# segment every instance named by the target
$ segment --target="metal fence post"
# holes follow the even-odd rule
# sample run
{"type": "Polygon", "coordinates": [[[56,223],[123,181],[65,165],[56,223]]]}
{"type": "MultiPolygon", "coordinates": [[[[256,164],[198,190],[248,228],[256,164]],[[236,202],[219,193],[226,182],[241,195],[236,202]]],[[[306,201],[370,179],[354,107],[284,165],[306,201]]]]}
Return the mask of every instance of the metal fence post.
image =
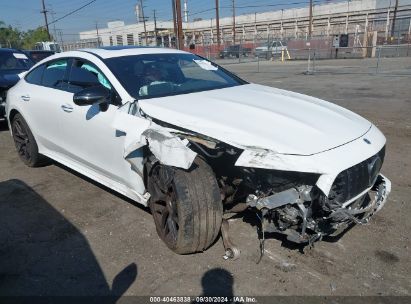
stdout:
{"type": "Polygon", "coordinates": [[[308,55],[307,70],[306,74],[309,75],[311,73],[310,69],[311,61],[310,63],[311,59],[311,50],[309,47],[308,52],[309,50],[308,55]]]}
{"type": "Polygon", "coordinates": [[[382,46],[378,47],[378,54],[377,59],[376,72],[374,73],[378,74],[379,70],[380,59],[381,53],[381,47],[382,46]]]}
{"type": "Polygon", "coordinates": [[[241,63],[241,58],[243,47],[242,48],[243,41],[241,38],[239,48],[238,60],[239,58],[239,63],[241,63]]]}
{"type": "Polygon", "coordinates": [[[257,65],[258,71],[256,72],[260,72],[260,58],[261,57],[257,56],[257,65]]]}
{"type": "Polygon", "coordinates": [[[315,66],[316,56],[316,52],[314,49],[313,58],[313,64],[312,73],[315,73],[315,66]]]}

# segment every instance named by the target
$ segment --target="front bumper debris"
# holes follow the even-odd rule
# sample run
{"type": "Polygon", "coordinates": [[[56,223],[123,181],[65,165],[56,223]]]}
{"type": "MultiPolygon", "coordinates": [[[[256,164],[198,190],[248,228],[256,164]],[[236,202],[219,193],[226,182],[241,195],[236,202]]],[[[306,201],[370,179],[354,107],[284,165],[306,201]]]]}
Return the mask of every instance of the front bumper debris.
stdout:
{"type": "Polygon", "coordinates": [[[280,233],[286,236],[288,240],[297,243],[310,245],[314,242],[320,240],[325,236],[337,236],[351,226],[355,224],[363,225],[368,223],[371,217],[384,206],[391,191],[391,184],[390,180],[380,173],[372,186],[366,189],[351,200],[344,203],[335,202],[331,206],[329,197],[319,196],[308,201],[309,196],[306,192],[310,190],[307,186],[285,191],[267,197],[256,199],[249,195],[248,206],[256,208],[261,222],[261,228],[262,232],[280,233]]]}
{"type": "Polygon", "coordinates": [[[381,174],[380,173],[373,187],[357,199],[352,201],[350,204],[346,204],[342,207],[332,212],[329,218],[332,219],[342,219],[334,225],[335,231],[329,235],[334,236],[342,232],[349,224],[353,223],[362,225],[367,224],[373,215],[382,209],[386,202],[391,191],[391,182],[388,178],[381,174]],[[361,207],[355,207],[356,203],[360,200],[364,201],[366,199],[370,199],[367,205],[362,204],[361,207]]]}

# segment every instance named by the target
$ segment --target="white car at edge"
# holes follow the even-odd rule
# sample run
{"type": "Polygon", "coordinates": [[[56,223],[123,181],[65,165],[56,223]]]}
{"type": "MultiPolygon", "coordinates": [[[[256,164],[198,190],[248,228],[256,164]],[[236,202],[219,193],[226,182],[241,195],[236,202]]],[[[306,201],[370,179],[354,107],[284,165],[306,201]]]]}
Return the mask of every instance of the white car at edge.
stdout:
{"type": "Polygon", "coordinates": [[[172,49],[113,47],[59,53],[39,62],[7,93],[6,115],[19,156],[27,166],[39,166],[52,159],[150,208],[154,218],[158,234],[170,249],[181,254],[203,251],[211,245],[222,230],[224,245],[233,258],[239,255],[228,237],[223,213],[236,213],[248,209],[256,212],[265,231],[284,234],[291,241],[308,245],[327,236],[337,235],[355,224],[364,224],[383,206],[391,189],[391,182],[380,173],[385,153],[385,137],[373,124],[356,114],[323,100],[279,89],[248,83],[217,65],[193,54],[172,49]]]}

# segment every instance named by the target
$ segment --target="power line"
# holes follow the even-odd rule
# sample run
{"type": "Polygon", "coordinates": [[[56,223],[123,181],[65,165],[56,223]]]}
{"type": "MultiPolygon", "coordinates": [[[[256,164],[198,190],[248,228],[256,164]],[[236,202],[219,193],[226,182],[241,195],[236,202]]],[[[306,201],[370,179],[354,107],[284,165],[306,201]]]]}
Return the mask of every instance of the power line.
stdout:
{"type": "MultiPolygon", "coordinates": [[[[97,1],[98,0],[93,0],[76,9],[66,14],[59,18],[58,18],[55,20],[47,24],[49,25],[57,22],[77,12],[93,3],[97,1]]],[[[44,3],[44,0],[43,1],[44,3]]]]}

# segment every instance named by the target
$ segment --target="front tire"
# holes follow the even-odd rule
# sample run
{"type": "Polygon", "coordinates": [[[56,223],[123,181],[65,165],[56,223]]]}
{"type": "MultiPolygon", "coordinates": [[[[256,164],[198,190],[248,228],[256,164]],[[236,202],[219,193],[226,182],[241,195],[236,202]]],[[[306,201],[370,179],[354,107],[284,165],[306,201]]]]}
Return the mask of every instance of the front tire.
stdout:
{"type": "Polygon", "coordinates": [[[151,170],[148,182],[148,189],[152,196],[150,202],[150,207],[155,223],[158,234],[168,247],[173,251],[179,254],[186,254],[204,251],[214,242],[220,232],[223,210],[219,188],[211,168],[202,160],[197,158],[190,169],[186,170],[164,166],[159,164],[155,165],[151,170]]]}
{"type": "Polygon", "coordinates": [[[46,158],[38,152],[38,147],[33,135],[28,125],[24,119],[21,114],[16,114],[13,119],[11,123],[12,133],[17,152],[20,158],[27,166],[32,167],[37,167],[42,165],[46,162],[46,158]]]}

